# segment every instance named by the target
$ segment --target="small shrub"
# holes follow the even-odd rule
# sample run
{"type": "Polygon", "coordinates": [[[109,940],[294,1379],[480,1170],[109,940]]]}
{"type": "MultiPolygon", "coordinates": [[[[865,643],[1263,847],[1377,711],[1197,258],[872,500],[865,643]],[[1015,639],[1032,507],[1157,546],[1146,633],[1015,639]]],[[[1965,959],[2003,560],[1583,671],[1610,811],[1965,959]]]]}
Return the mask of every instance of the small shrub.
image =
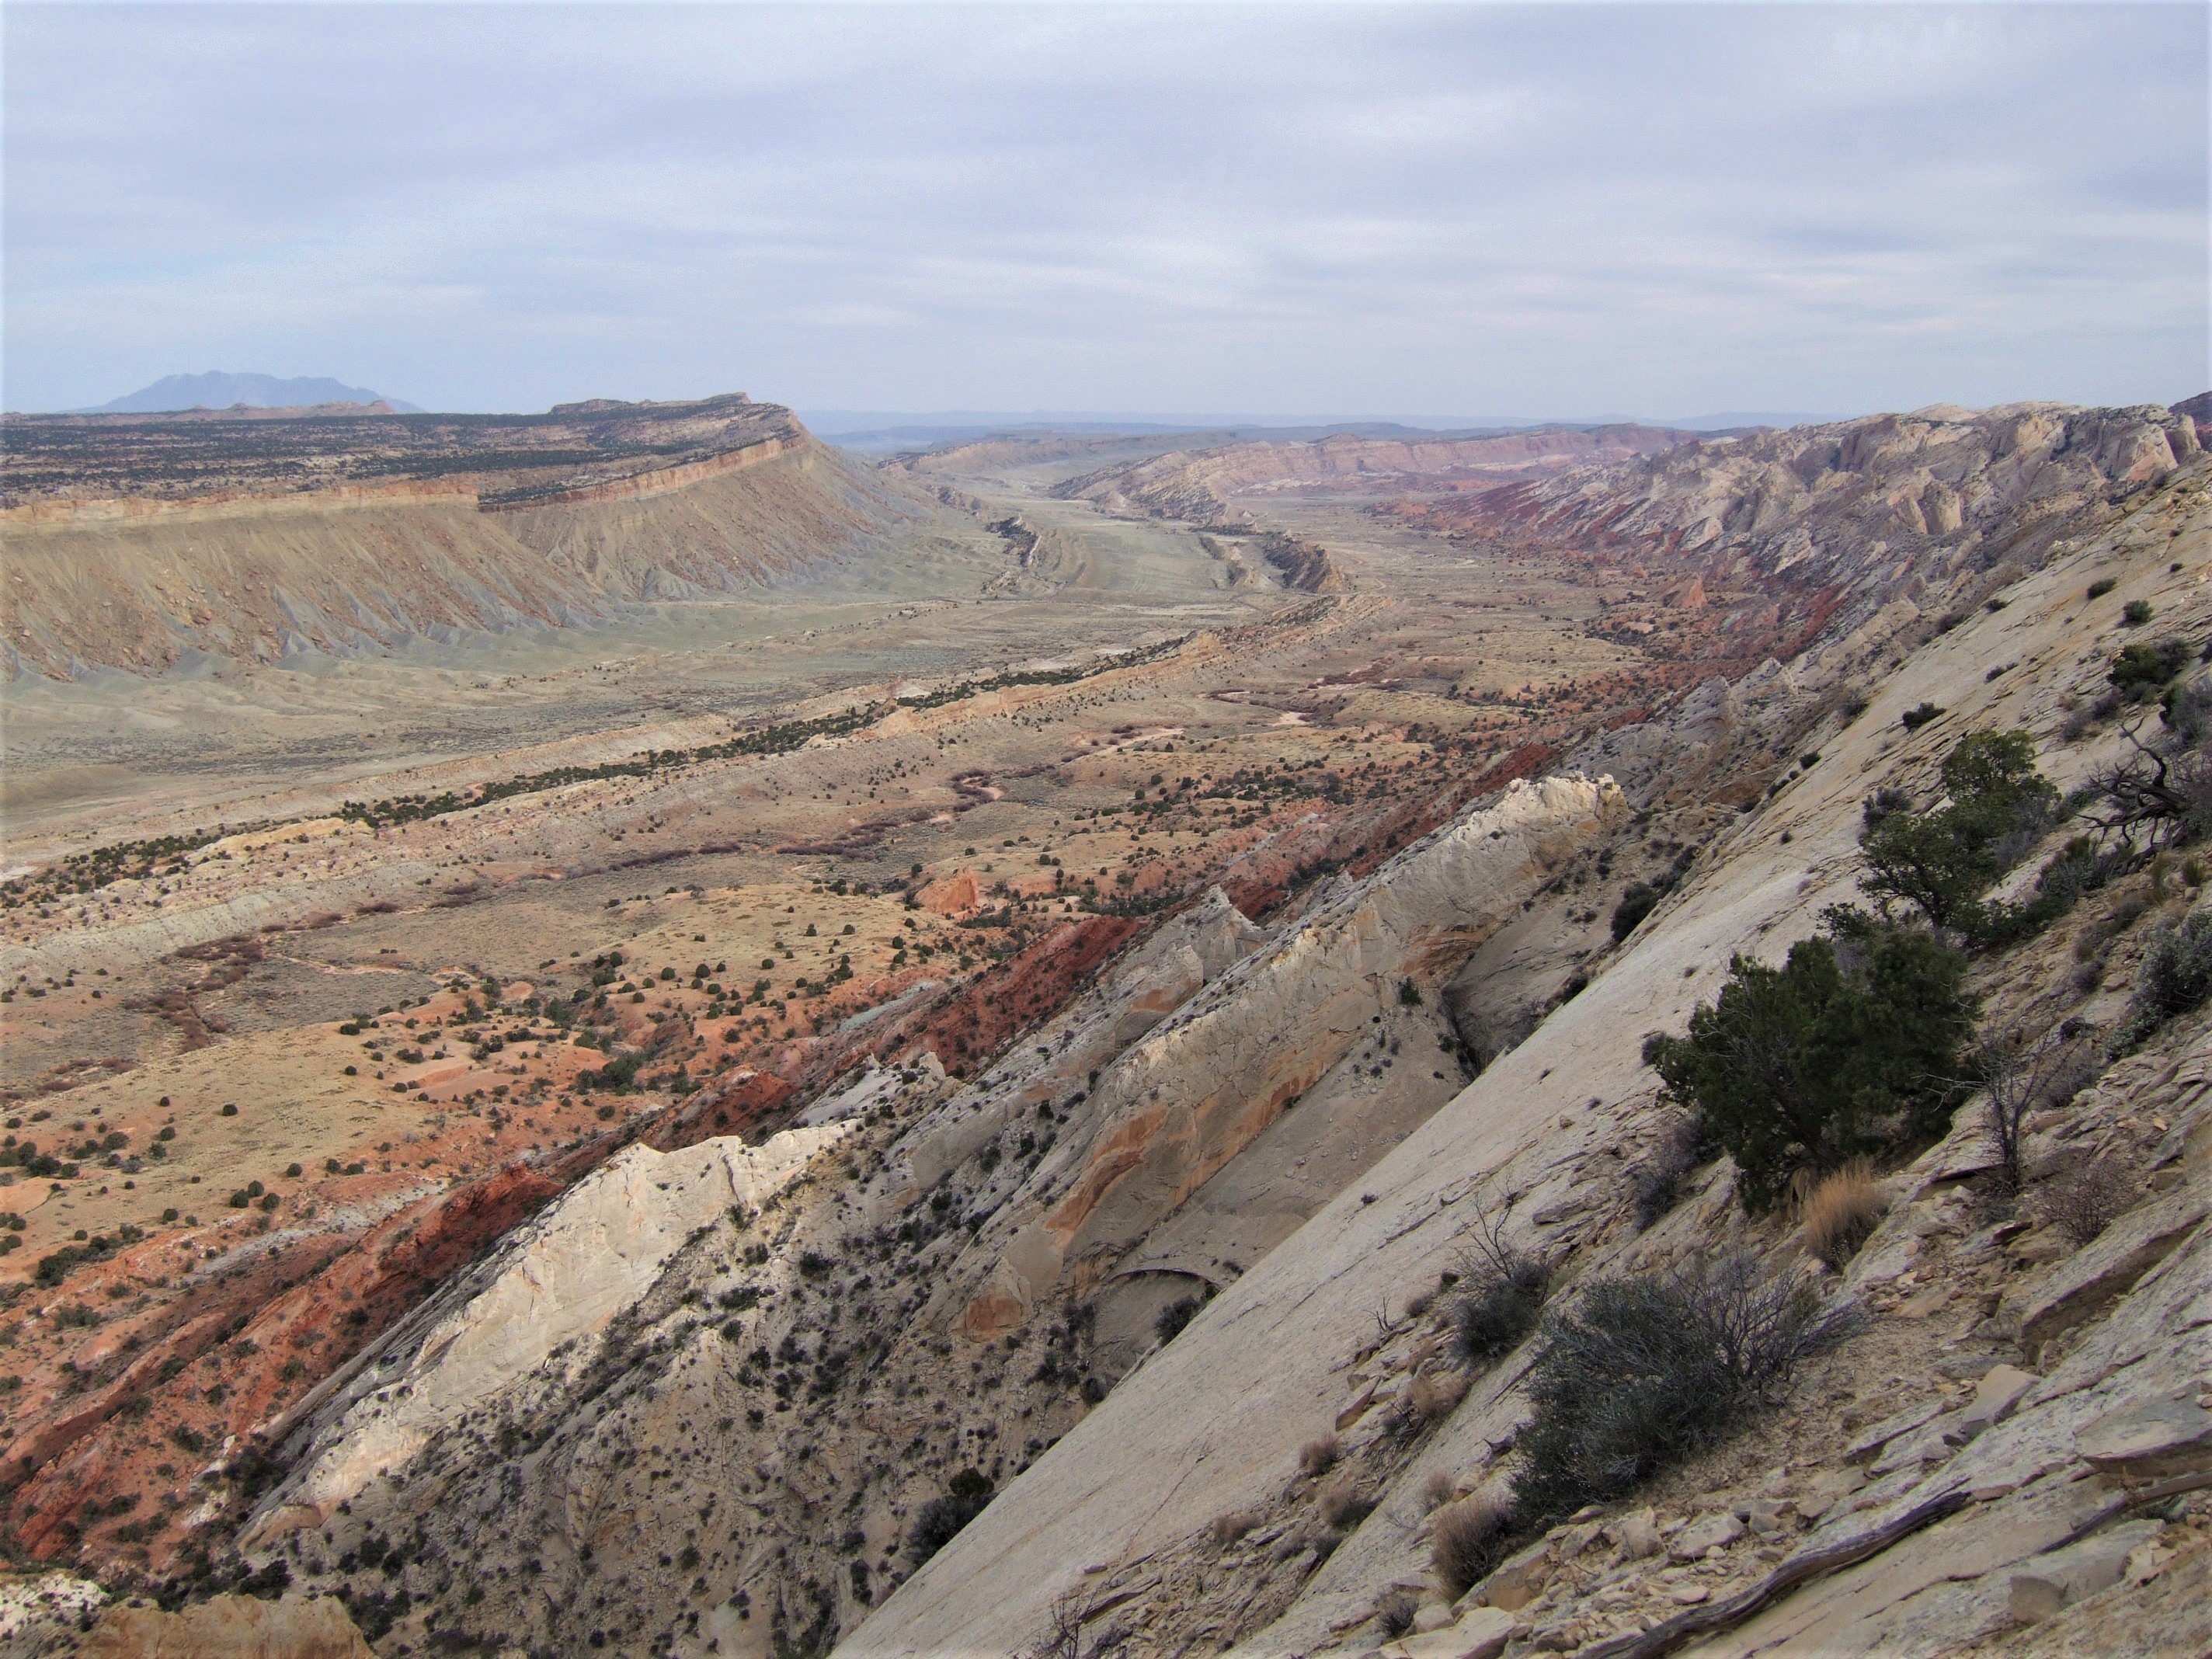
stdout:
{"type": "Polygon", "coordinates": [[[1309,1477],[1318,1477],[1334,1467],[1341,1454],[1341,1445],[1336,1436],[1330,1434],[1310,1441],[1300,1449],[1299,1461],[1301,1469],[1309,1477]]]}
{"type": "Polygon", "coordinates": [[[1217,1516],[1207,1527],[1209,1536],[1217,1546],[1224,1547],[1236,1543],[1259,1525],[1261,1518],[1256,1513],[1248,1510],[1236,1510],[1217,1516]]]}
{"type": "Polygon", "coordinates": [[[1822,1180],[1807,1200],[1802,1218],[1802,1235],[1807,1249],[1832,1271],[1840,1272],[1869,1237],[1887,1208],[1886,1200],[1866,1160],[1853,1160],[1822,1180]]]}
{"type": "Polygon", "coordinates": [[[1505,1246],[1492,1227],[1485,1232],[1480,1249],[1482,1258],[1466,1278],[1453,1314],[1455,1354],[1467,1364],[1479,1368],[1493,1364],[1518,1346],[1538,1326],[1551,1278],[1549,1263],[1505,1246]]]}
{"type": "Polygon", "coordinates": [[[1416,1430],[1430,1427],[1449,1415],[1467,1395],[1469,1378],[1459,1372],[1420,1376],[1413,1382],[1405,1396],[1404,1409],[1407,1427],[1416,1430]]]}
{"type": "Polygon", "coordinates": [[[2167,687],[2161,698],[2161,721],[2186,748],[2195,748],[2212,736],[2212,682],[2202,677],[2167,687]]]}
{"type": "Polygon", "coordinates": [[[1359,1494],[1353,1474],[1346,1469],[1321,1486],[1316,1495],[1316,1511],[1326,1525],[1337,1531],[1346,1530],[1356,1525],[1374,1510],[1374,1501],[1359,1494]]]}
{"type": "Polygon", "coordinates": [[[2198,910],[2187,916],[2179,927],[2161,927],[2147,953],[2128,1016],[2111,1042],[2115,1055],[2133,1050],[2169,1020],[2201,1006],[2212,994],[2212,911],[2198,910]]]}
{"type": "Polygon", "coordinates": [[[1662,1468],[1712,1443],[1737,1425],[1805,1358],[1847,1334],[1844,1317],[1823,1315],[1818,1298],[1789,1275],[1768,1275],[1748,1254],[1730,1254],[1662,1274],[1595,1281],[1583,1291],[1571,1308],[1546,1321],[1547,1340],[1528,1382],[1533,1419],[1519,1440],[1524,1459],[1513,1481],[1516,1511],[1532,1526],[1547,1526],[1587,1504],[1617,1498],[1662,1468]]]}
{"type": "Polygon", "coordinates": [[[2113,591],[2117,585],[2116,579],[2106,578],[2093,581],[2085,590],[2085,599],[2093,601],[2113,591]]]}
{"type": "Polygon", "coordinates": [[[1204,1304],[1198,1296],[1189,1296],[1179,1299],[1161,1310],[1154,1321],[1154,1329],[1159,1343],[1164,1346],[1173,1340],[1194,1318],[1204,1304]]]}
{"type": "Polygon", "coordinates": [[[2190,662],[2191,653],[2186,641],[2169,638],[2154,644],[2139,641],[2128,645],[2115,658],[2108,672],[2108,681],[2126,702],[2143,702],[2158,696],[2190,662]]]}
{"type": "Polygon", "coordinates": [[[1645,1042],[1644,1060],[1657,1069],[1673,1101],[1697,1109],[1737,1164],[1742,1201],[1754,1213],[1771,1206],[1799,1168],[1826,1170],[1884,1144],[1896,1133],[1936,1134],[1947,1127],[1960,1052],[1972,1032],[1973,1005],[1963,990],[1964,957],[1926,933],[1877,927],[1844,912],[1830,917],[1837,936],[1799,941],[1779,969],[1738,955],[1717,1003],[1698,1005],[1682,1038],[1656,1033],[1645,1042]]]}
{"type": "Polygon", "coordinates": [[[1441,1469],[1434,1469],[1425,1477],[1422,1488],[1422,1498],[1425,1509],[1433,1510],[1451,1501],[1456,1491],[1456,1483],[1449,1473],[1441,1469]]]}
{"type": "Polygon", "coordinates": [[[1678,1114],[1659,1138],[1650,1157],[1632,1176],[1633,1213],[1638,1231],[1647,1231],[1672,1210],[1680,1200],[1686,1178],[1700,1164],[1720,1152],[1699,1112],[1678,1114]]]}
{"type": "Polygon", "coordinates": [[[1644,882],[1638,881],[1626,888],[1612,915],[1610,927],[1614,943],[1622,942],[1656,907],[1663,896],[1662,892],[1644,882]]]}
{"type": "Polygon", "coordinates": [[[1511,1518],[1510,1508],[1502,1498],[1486,1492],[1437,1508],[1431,1520],[1431,1565],[1433,1574],[1448,1595],[1455,1601],[1489,1574],[1504,1555],[1504,1543],[1511,1518]]]}
{"type": "Polygon", "coordinates": [[[910,1531],[905,1553],[917,1568],[933,1556],[988,1505],[994,1493],[992,1481],[978,1471],[969,1468],[953,1476],[945,1495],[928,1500],[921,1508],[910,1531]]]}
{"type": "Polygon", "coordinates": [[[2100,1159],[2063,1175],[2047,1183],[2037,1197],[2036,1210],[2077,1247],[2085,1246],[2100,1235],[2129,1206],[2134,1194],[2124,1173],[2112,1164],[2100,1159]]]}
{"type": "Polygon", "coordinates": [[[1375,1607],[1374,1619],[1379,1632],[1387,1639],[1395,1640],[1411,1629],[1419,1610],[1419,1605],[1413,1595],[1403,1589],[1393,1587],[1379,1597],[1375,1607]]]}
{"type": "Polygon", "coordinates": [[[2125,602],[2123,610],[2123,622],[2128,627],[2138,627],[2146,624],[2154,617],[2154,611],[2151,604],[2146,600],[2136,599],[2125,602]]]}
{"type": "Polygon", "coordinates": [[[1945,711],[1931,702],[1924,702],[1901,715],[1900,723],[1907,732],[1913,732],[1939,718],[1945,711]]]}
{"type": "Polygon", "coordinates": [[[1863,804],[1863,815],[1865,824],[1869,827],[1896,813],[1910,811],[1912,805],[1911,798],[1905,790],[1891,786],[1884,786],[1875,790],[1863,804]]]}

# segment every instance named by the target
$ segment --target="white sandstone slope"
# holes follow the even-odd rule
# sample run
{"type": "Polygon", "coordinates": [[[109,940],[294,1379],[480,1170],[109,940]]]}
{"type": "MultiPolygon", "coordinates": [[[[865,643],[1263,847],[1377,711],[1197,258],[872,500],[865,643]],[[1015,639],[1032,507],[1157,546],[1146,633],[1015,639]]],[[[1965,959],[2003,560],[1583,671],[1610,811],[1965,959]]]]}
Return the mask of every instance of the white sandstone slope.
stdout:
{"type": "Polygon", "coordinates": [[[1184,1223],[1178,1249],[1158,1240],[1139,1263],[1149,1271],[1180,1271],[1217,1285],[1273,1246],[1341,1183],[1313,1191],[1298,1176],[1316,1161],[1349,1177],[1367,1160],[1340,1156],[1333,1127],[1395,1139],[1443,1103],[1461,1075],[1455,1063],[1443,1063],[1437,988],[1513,916],[1548,873],[1626,814],[1626,803],[1609,779],[1560,777],[1511,785],[1490,805],[1463,814],[1366,878],[1338,878],[1283,937],[1228,970],[1135,1044],[1099,1080],[1079,1133],[1067,1133],[1015,1201],[999,1209],[982,1243],[996,1244],[1000,1261],[963,1319],[963,1330],[987,1340],[1012,1328],[1056,1285],[1101,1285],[1157,1228],[1184,1223]],[[1237,1162],[1254,1148],[1268,1153],[1265,1180],[1237,1162]],[[1216,1180],[1237,1190],[1225,1204],[1206,1190],[1216,1180]],[[1224,1270],[1220,1250],[1242,1253],[1235,1270],[1224,1270]]]}
{"type": "Polygon", "coordinates": [[[557,1359],[560,1376],[574,1379],[591,1363],[596,1337],[655,1284],[666,1261],[696,1230],[720,1219],[735,1205],[750,1213],[787,1188],[819,1153],[844,1137],[843,1126],[789,1129],[754,1149],[736,1137],[717,1138],[668,1154],[635,1143],[601,1166],[503,1243],[465,1301],[439,1297],[401,1329],[410,1340],[390,1345],[318,1414],[322,1425],[295,1474],[262,1510],[264,1536],[283,1528],[268,1522],[281,1511],[289,1524],[315,1525],[377,1476],[404,1465],[435,1433],[557,1359]]]}
{"type": "MultiPolygon", "coordinates": [[[[1214,1549],[1202,1574],[1175,1578],[1218,1516],[1279,1512],[1304,1443],[1338,1430],[1349,1459],[1386,1429],[1382,1404],[1413,1376],[1413,1303],[1465,1263],[1480,1220],[1504,1215],[1509,1237],[1557,1264],[1562,1289],[1632,1247],[1627,1173],[1651,1133],[1655,1078],[1639,1062],[1644,1033],[1681,1028],[1695,1002],[1713,995],[1736,951],[1773,961],[1816,927],[1821,908],[1856,898],[1861,802],[1886,784],[1928,794],[1936,761],[1968,730],[2023,726],[2037,735],[2045,771],[2064,789],[2084,775],[2097,751],[2056,744],[2063,708],[2100,691],[2126,599],[2149,601],[2164,632],[2202,639],[2212,613],[2202,581],[2211,553],[2201,466],[2095,543],[2005,589],[2000,608],[1979,613],[1897,664],[1856,719],[1816,731],[1817,760],[1707,847],[1680,889],[1590,984],[1208,1306],[838,1646],[847,1659],[1087,1651],[1116,1629],[1146,1651],[1214,1647],[1273,1576],[1310,1574],[1273,1603],[1281,1615],[1237,1643],[1243,1656],[1364,1651],[1383,1640],[1361,1621],[1385,1590],[1425,1581],[1423,1480],[1441,1469],[1464,1490],[1503,1475],[1519,1407],[1510,1365],[1490,1374],[1410,1462],[1397,1465],[1373,1512],[1322,1564],[1214,1549]],[[1208,1626],[1194,1627],[1176,1604],[1200,1580],[1226,1598],[1208,1626]],[[1925,702],[1948,712],[1909,733],[1899,717],[1925,702]],[[2089,582],[2109,576],[2118,587],[2093,607],[2081,603],[2089,582]],[[1055,1608],[1080,1617],[1054,1638],[1055,1608]]],[[[2022,1514],[2087,1469],[2065,1434],[2134,1395],[2055,1374],[2027,1397],[2075,1400],[2041,1437],[1991,1438],[1989,1483],[1945,1500],[2012,1504],[2022,1514]]],[[[2202,1350],[2209,1327],[2202,1283],[2175,1284],[2200,1258],[2178,1251],[2156,1298],[2081,1364],[2099,1377],[2122,1376],[2142,1352],[2145,1319],[2170,1319],[2192,1346],[2175,1366],[2142,1365],[2142,1378],[2212,1382],[2202,1350]]],[[[1838,1650],[1942,1652],[1941,1633],[1875,1620],[1838,1650]]],[[[1725,1237],[1739,1224],[1724,1184],[1669,1222],[1725,1237]]],[[[1878,1549],[1922,1477],[1916,1468],[1878,1514],[1838,1509],[1878,1549]]],[[[1482,1640],[1420,1636],[1406,1655],[1498,1651],[1506,1623],[1482,1640]]],[[[1816,1621],[1795,1625],[1787,1651],[1826,1651],[1816,1621]]],[[[2006,1534],[2023,1551],[2046,1547],[2051,1536],[2024,1523],[2006,1534]]],[[[1592,1652],[1646,1652],[1628,1637],[1592,1652]]]]}

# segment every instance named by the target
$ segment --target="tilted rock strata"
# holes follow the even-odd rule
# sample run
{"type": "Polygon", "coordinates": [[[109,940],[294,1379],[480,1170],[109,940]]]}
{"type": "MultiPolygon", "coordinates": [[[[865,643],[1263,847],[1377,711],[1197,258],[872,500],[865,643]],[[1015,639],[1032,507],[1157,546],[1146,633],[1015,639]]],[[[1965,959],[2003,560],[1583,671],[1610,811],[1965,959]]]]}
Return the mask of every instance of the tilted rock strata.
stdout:
{"type": "MultiPolygon", "coordinates": [[[[1237,1616],[1217,1603],[1186,1613],[1168,1589],[1170,1562],[1199,1550],[1218,1516],[1275,1512],[1307,1440],[1373,1418],[1378,1343],[1411,1360],[1418,1322],[1396,1311],[1463,1265],[1477,1230],[1503,1217],[1510,1238],[1573,1273],[1595,1270],[1632,1247],[1625,1156],[1647,1121],[1654,1083],[1639,1064],[1641,1033],[1679,1027],[1735,951],[1773,959],[1814,927],[1822,905],[1855,897],[1860,799],[1892,778],[1917,787],[1960,732],[1996,722],[2049,732],[2101,619],[2083,620],[2077,599],[2090,571],[2108,566],[2123,577],[2121,598],[2153,595],[2179,628],[2203,617],[2192,576],[2166,574],[2169,553],[2202,557],[2207,521],[2197,463],[2123,539],[2051,565],[2005,592],[2006,610],[1983,613],[1903,662],[1856,719],[1820,733],[1820,755],[1768,809],[1722,836],[1698,862],[1671,908],[1572,1000],[1206,1310],[840,1645],[849,1656],[1018,1650],[1048,1637],[1056,1606],[1098,1609],[1082,1639],[1142,1628],[1149,1642],[1179,1642],[1237,1616]],[[1924,701],[1952,711],[1938,729],[1901,737],[1897,717],[1924,701]],[[2194,537],[2169,541],[2166,522],[2194,537]]],[[[2105,1501],[2087,1490],[2062,1498],[2075,1431],[2125,1401],[2207,1374],[2197,1334],[2204,1274],[2179,1250],[2147,1272],[2101,1332],[1935,1474],[1903,1467],[1842,1520],[1873,1553],[1969,1502],[2014,1504],[2031,1551],[2063,1540],[2105,1501]],[[2144,1346],[2151,1328],[2185,1334],[2181,1341],[2144,1346]]],[[[1492,1470],[1522,1411],[1508,1366],[1470,1395],[1413,1463],[1389,1462],[1378,1504],[1274,1622],[1241,1641],[1242,1655],[1310,1654],[1358,1626],[1391,1583],[1425,1581],[1425,1547],[1410,1522],[1431,1470],[1492,1470]]],[[[1906,1627],[1882,1613],[1852,1640],[1879,1649],[1906,1627]]],[[[1702,1204],[1709,1224],[1734,1225],[1725,1188],[1702,1204]]],[[[2063,787],[2086,759],[2058,751],[2048,759],[2063,787]]],[[[1784,1617],[1808,1591],[1778,1602],[1784,1617]]]]}
{"type": "Polygon", "coordinates": [[[289,1526],[317,1525],[375,1476],[404,1465],[439,1430],[532,1373],[558,1352],[567,1376],[574,1377],[594,1358],[598,1334],[653,1285],[669,1258],[695,1230],[723,1218],[733,1206],[756,1212],[844,1133],[836,1127],[786,1130],[755,1150],[733,1139],[716,1139],[669,1154],[634,1144],[586,1176],[501,1247],[493,1261],[438,1298],[386,1343],[373,1365],[316,1413],[297,1474],[260,1511],[249,1546],[289,1526]]]}

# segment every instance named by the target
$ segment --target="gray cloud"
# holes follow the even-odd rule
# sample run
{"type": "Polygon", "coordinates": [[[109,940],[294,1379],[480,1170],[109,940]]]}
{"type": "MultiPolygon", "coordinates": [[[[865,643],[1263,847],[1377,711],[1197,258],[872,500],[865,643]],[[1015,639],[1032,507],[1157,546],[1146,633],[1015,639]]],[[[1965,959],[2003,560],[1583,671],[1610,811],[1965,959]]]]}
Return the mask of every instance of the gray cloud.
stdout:
{"type": "Polygon", "coordinates": [[[1894,407],[2030,397],[2170,402],[2207,384],[2207,12],[2196,5],[1870,7],[58,7],[11,5],[6,70],[6,401],[15,408],[93,403],[167,373],[216,368],[331,374],[436,407],[536,407],[577,395],[679,396],[734,388],[814,407],[1243,409],[1346,416],[1894,407]]]}

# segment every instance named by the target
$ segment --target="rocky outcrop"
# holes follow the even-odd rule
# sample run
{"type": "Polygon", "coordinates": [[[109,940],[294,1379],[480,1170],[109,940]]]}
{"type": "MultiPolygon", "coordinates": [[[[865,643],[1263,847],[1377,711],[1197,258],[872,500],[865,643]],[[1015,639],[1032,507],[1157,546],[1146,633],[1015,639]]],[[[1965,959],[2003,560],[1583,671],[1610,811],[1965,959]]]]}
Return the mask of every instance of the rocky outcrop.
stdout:
{"type": "MultiPolygon", "coordinates": [[[[1324,1124],[1359,1109],[1372,1073],[1395,1068],[1410,1038],[1409,1068],[1440,1071],[1428,1062],[1444,1048],[1438,1016],[1407,1017],[1433,1008],[1437,986],[1515,913],[1523,896],[1622,809],[1610,781],[1561,778],[1510,787],[1499,799],[1399,856],[1374,877],[1323,896],[1283,939],[1228,975],[1129,1052],[1097,1086],[1084,1137],[1067,1135],[1040,1167],[1030,1189],[994,1217],[989,1233],[1005,1237],[990,1282],[969,1304],[963,1328],[988,1339],[1020,1324],[1037,1299],[1068,1275],[1085,1286],[1103,1285],[1127,1254],[1273,1128],[1291,1106],[1324,1124]]],[[[1265,1198],[1275,1224],[1229,1228],[1221,1243],[1246,1261],[1270,1249],[1303,1218],[1288,1192],[1265,1198]]],[[[1140,1258],[1152,1272],[1166,1264],[1156,1247],[1140,1258]]],[[[1242,1184],[1257,1199],[1267,1186],[1248,1173],[1242,1184]]]]}
{"type": "Polygon", "coordinates": [[[75,1650],[84,1659],[374,1659],[373,1651],[339,1601],[331,1598],[265,1601],[226,1594],[172,1613],[151,1607],[117,1606],[109,1609],[75,1650]]]}
{"type": "Polygon", "coordinates": [[[404,1465],[434,1434],[561,1357],[557,1375],[573,1381],[596,1358],[600,1334],[653,1285],[669,1258],[698,1228],[760,1209],[843,1134],[836,1127],[787,1130],[756,1150],[734,1139],[716,1139],[669,1154],[634,1144],[583,1179],[550,1210],[507,1239],[491,1260],[454,1283],[383,1340],[349,1383],[318,1404],[300,1432],[306,1445],[286,1451],[300,1472],[261,1509],[246,1539],[249,1548],[289,1527],[316,1526],[374,1477],[404,1465]]]}

